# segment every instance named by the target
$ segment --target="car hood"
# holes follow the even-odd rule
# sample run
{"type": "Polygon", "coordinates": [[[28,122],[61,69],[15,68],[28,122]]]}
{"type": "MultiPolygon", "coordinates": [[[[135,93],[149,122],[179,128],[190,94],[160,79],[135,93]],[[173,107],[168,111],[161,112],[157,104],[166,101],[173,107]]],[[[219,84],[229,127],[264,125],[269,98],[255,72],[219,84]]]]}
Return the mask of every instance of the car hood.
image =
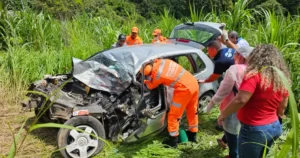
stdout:
{"type": "Polygon", "coordinates": [[[102,54],[98,54],[95,58],[91,58],[85,61],[75,58],[72,59],[73,63],[73,69],[72,71],[73,77],[77,79],[88,86],[94,89],[108,92],[110,93],[119,95],[120,94],[131,84],[132,80],[132,75],[129,74],[131,74],[121,63],[117,61],[113,61],[109,59],[102,54]]]}

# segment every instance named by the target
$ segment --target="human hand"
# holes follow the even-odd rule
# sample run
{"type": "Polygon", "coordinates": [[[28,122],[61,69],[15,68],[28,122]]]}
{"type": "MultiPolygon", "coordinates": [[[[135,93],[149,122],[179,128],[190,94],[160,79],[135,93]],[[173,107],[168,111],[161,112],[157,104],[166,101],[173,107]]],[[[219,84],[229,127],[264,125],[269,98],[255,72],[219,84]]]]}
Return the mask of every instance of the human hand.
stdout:
{"type": "Polygon", "coordinates": [[[198,80],[198,83],[201,84],[205,83],[205,80],[198,80]]]}
{"type": "Polygon", "coordinates": [[[222,32],[222,37],[226,42],[229,38],[228,37],[228,32],[224,29],[222,32]]]}
{"type": "Polygon", "coordinates": [[[218,123],[219,125],[223,125],[223,120],[224,122],[225,118],[222,114],[222,112],[218,117],[218,123]]]}
{"type": "Polygon", "coordinates": [[[207,114],[210,114],[210,112],[214,105],[214,102],[211,100],[207,106],[206,111],[207,114]]]}

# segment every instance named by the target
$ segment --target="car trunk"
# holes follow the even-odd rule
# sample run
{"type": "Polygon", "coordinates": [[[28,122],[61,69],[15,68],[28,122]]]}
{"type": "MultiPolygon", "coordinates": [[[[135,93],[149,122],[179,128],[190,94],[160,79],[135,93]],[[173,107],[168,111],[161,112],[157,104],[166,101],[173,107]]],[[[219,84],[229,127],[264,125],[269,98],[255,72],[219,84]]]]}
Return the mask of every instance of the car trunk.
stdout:
{"type": "Polygon", "coordinates": [[[176,26],[172,31],[170,35],[169,40],[173,42],[173,43],[187,45],[193,47],[198,48],[202,50],[212,41],[214,40],[221,35],[223,29],[225,25],[217,23],[209,22],[190,22],[188,23],[184,23],[176,26]]]}

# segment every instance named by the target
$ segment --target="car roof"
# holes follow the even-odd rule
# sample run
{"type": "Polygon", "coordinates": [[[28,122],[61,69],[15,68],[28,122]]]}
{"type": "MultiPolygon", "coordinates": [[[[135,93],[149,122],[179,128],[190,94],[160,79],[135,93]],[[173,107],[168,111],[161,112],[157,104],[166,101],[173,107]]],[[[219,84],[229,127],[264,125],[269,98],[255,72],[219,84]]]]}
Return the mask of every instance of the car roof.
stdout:
{"type": "Polygon", "coordinates": [[[102,52],[106,57],[114,61],[118,61],[122,63],[125,67],[128,70],[135,73],[136,74],[140,68],[142,64],[153,59],[163,57],[188,54],[193,53],[198,53],[203,52],[199,49],[197,49],[193,47],[177,44],[169,43],[171,44],[145,44],[132,46],[128,46],[110,49],[102,52]]]}

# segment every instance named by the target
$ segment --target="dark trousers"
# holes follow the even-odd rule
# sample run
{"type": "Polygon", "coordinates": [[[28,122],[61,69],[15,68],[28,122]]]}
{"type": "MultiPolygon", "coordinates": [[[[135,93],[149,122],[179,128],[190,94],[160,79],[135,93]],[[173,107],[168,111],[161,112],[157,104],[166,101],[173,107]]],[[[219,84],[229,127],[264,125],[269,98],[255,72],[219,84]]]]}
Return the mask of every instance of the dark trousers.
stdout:
{"type": "Polygon", "coordinates": [[[229,157],[232,158],[238,158],[238,135],[236,135],[229,133],[228,132],[224,130],[224,134],[223,138],[225,135],[227,143],[228,144],[229,152],[229,157]]]}

